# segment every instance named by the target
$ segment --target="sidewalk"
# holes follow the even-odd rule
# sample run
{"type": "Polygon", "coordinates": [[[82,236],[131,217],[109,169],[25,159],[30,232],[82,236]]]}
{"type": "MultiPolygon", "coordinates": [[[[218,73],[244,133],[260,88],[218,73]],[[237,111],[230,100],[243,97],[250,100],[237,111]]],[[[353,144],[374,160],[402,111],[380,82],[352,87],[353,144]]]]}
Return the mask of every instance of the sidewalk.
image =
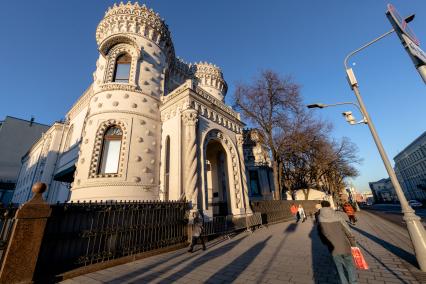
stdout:
{"type": "MultiPolygon", "coordinates": [[[[326,248],[320,241],[312,221],[310,220],[300,224],[288,223],[282,223],[263,228],[253,233],[243,233],[229,240],[215,241],[208,244],[208,249],[204,252],[199,250],[191,254],[184,249],[118,266],[70,279],[63,282],[68,284],[83,283],[218,283],[327,283],[339,283],[337,273],[331,258],[326,248]]],[[[360,212],[358,217],[359,221],[353,231],[370,267],[368,271],[358,271],[359,283],[426,283],[425,273],[419,272],[413,265],[415,261],[406,231],[402,228],[370,213],[360,212]]]]}

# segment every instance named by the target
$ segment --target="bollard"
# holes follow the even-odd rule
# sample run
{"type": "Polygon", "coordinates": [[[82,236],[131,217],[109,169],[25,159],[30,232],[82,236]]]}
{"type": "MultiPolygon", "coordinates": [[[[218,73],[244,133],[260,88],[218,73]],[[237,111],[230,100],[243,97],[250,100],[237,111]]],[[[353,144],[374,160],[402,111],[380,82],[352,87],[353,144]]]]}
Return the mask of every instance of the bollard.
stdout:
{"type": "Polygon", "coordinates": [[[46,184],[39,182],[33,184],[32,191],[35,195],[16,212],[16,219],[10,239],[9,243],[6,250],[0,273],[0,283],[32,283],[34,273],[43,236],[47,220],[51,213],[50,205],[43,200],[42,194],[46,189],[46,184]]]}

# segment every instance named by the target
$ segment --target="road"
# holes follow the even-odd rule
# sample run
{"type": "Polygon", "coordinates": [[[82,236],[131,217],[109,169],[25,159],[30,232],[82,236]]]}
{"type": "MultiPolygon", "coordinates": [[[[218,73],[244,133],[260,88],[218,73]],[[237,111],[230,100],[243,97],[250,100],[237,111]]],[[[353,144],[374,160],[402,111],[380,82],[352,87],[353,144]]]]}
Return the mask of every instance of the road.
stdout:
{"type": "MultiPolygon", "coordinates": [[[[206,251],[202,251],[199,245],[195,253],[188,253],[183,249],[139,260],[66,280],[62,283],[71,284],[82,283],[86,284],[115,283],[233,283],[249,284],[253,283],[338,284],[338,277],[334,264],[327,249],[320,241],[316,226],[309,218],[306,222],[297,224],[293,222],[280,223],[259,229],[252,233],[244,232],[229,239],[215,240],[209,243],[206,251]]],[[[416,267],[416,262],[408,235],[406,230],[366,211],[361,211],[358,215],[359,223],[352,229],[358,243],[369,265],[369,270],[357,270],[359,284],[400,283],[408,284],[421,283],[426,283],[426,273],[420,272],[416,267]]]]}
{"type": "MultiPolygon", "coordinates": [[[[392,222],[401,226],[405,227],[405,223],[403,219],[403,215],[401,212],[401,206],[398,204],[374,204],[373,206],[367,207],[361,207],[361,210],[367,210],[367,211],[380,216],[392,222]]],[[[423,225],[426,226],[426,209],[424,208],[412,208],[415,209],[416,213],[422,220],[423,225]]]]}

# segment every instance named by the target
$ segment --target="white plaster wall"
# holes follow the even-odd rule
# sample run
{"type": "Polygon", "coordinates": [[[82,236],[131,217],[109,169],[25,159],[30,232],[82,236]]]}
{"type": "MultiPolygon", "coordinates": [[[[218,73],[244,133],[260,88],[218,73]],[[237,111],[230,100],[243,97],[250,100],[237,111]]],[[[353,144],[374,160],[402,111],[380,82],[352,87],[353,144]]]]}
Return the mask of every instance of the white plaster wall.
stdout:
{"type": "MultiPolygon", "coordinates": [[[[50,185],[53,179],[53,174],[59,149],[60,148],[63,131],[63,125],[55,123],[46,133],[42,138],[35,143],[28,154],[27,158],[23,162],[20,172],[17,184],[12,201],[14,203],[24,203],[32,197],[31,189],[34,183],[39,181],[47,184],[48,188],[44,195],[47,200],[48,194],[49,196],[50,185]],[[47,144],[50,138],[50,143],[48,148],[45,148],[46,142],[47,144]],[[42,171],[40,178],[38,178],[37,172],[42,171]],[[40,161],[44,160],[43,165],[40,161]]],[[[48,200],[55,203],[58,200],[48,200]]]]}
{"type": "Polygon", "coordinates": [[[88,109],[88,105],[87,105],[81,109],[82,110],[72,118],[69,123],[69,127],[73,126],[73,131],[70,139],[69,148],[70,148],[74,145],[80,141],[83,129],[85,117],[86,117],[88,109]]]}
{"type": "Polygon", "coordinates": [[[160,179],[160,188],[164,191],[165,164],[166,144],[166,137],[169,136],[170,138],[170,162],[169,185],[169,200],[178,200],[182,193],[182,172],[183,166],[182,162],[181,123],[181,118],[179,114],[162,123],[162,131],[161,156],[160,179]]]}

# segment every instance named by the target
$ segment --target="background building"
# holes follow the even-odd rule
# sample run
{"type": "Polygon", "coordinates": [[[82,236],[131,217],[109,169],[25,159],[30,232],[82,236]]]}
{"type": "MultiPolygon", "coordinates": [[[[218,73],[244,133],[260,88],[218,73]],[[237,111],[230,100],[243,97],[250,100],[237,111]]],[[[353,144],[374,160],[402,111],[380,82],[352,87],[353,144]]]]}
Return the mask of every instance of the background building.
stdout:
{"type": "Polygon", "coordinates": [[[426,200],[426,132],[425,132],[406,147],[406,148],[394,157],[395,165],[395,170],[399,181],[408,200],[409,199],[426,200]]]}
{"type": "Polygon", "coordinates": [[[49,126],[35,122],[33,118],[30,121],[8,116],[4,120],[0,122],[0,202],[4,204],[9,203],[12,197],[18,177],[19,172],[21,165],[21,159],[34,142],[41,137],[42,133],[46,131],[49,127],[49,126]]]}
{"type": "Polygon", "coordinates": [[[274,188],[273,179],[273,174],[270,156],[267,148],[264,144],[260,133],[255,129],[245,129],[244,132],[244,145],[243,143],[244,159],[248,174],[249,194],[250,200],[272,200],[274,188]]]}
{"type": "Polygon", "coordinates": [[[369,185],[373,195],[375,203],[390,203],[397,202],[397,197],[395,191],[395,190],[390,179],[391,178],[384,178],[380,180],[375,182],[369,182],[369,185]]]}

